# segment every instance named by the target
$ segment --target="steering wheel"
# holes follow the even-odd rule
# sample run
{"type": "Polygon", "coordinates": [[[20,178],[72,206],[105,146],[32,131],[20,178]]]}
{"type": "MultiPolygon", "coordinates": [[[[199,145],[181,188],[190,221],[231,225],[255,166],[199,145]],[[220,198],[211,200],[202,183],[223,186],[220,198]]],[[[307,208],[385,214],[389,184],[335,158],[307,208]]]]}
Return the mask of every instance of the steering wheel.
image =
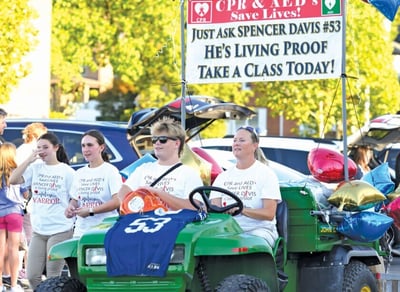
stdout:
{"type": "Polygon", "coordinates": [[[232,213],[232,216],[235,216],[239,214],[243,211],[243,203],[239,197],[233,193],[226,189],[214,186],[201,186],[192,190],[189,196],[189,200],[194,207],[199,210],[202,208],[194,198],[194,194],[198,193],[200,194],[206,206],[207,212],[220,213],[224,213],[229,210],[237,207],[238,209],[232,213]],[[207,193],[211,191],[216,191],[228,196],[232,198],[235,202],[224,207],[220,207],[215,205],[212,205],[207,193]]]}

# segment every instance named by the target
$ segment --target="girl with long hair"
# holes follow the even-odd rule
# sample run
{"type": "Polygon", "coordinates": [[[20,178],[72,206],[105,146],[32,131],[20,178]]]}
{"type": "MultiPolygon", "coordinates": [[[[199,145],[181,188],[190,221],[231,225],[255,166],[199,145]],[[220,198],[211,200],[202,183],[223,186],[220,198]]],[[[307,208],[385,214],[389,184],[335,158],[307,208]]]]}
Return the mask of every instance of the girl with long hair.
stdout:
{"type": "MultiPolygon", "coordinates": [[[[14,185],[10,184],[10,176],[12,172],[17,166],[15,159],[16,155],[16,147],[11,143],[6,142],[0,145],[0,176],[1,180],[0,185],[0,275],[3,271],[3,266],[5,255],[7,254],[10,268],[11,284],[11,291],[24,291],[17,283],[19,266],[19,248],[23,224],[23,209],[24,199],[21,190],[20,185],[16,184],[14,185]]],[[[1,281],[0,284],[0,291],[6,291],[1,281]]]]}
{"type": "Polygon", "coordinates": [[[31,216],[31,220],[33,232],[28,251],[27,270],[27,277],[33,290],[39,285],[42,280],[43,271],[46,270],[46,276],[49,277],[59,276],[65,263],[64,260],[52,261],[48,260],[48,251],[55,244],[65,240],[71,238],[73,233],[73,219],[67,218],[62,214],[68,205],[70,198],[70,190],[75,172],[69,164],[68,158],[65,149],[56,136],[52,133],[48,132],[39,137],[37,143],[37,147],[26,160],[17,167],[10,176],[10,183],[15,184],[23,184],[23,186],[31,189],[32,195],[31,201],[32,207],[31,216]],[[33,163],[39,159],[44,163],[33,163]]]}

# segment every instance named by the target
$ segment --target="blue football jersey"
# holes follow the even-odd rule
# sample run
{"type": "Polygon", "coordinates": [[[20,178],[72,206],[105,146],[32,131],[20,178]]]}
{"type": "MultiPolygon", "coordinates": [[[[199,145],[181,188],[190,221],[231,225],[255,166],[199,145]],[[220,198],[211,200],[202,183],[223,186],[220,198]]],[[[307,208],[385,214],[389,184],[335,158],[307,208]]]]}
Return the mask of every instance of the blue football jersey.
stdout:
{"type": "Polygon", "coordinates": [[[193,210],[184,209],[175,211],[165,211],[157,208],[157,210],[148,212],[142,214],[134,213],[121,216],[115,224],[108,231],[105,236],[104,244],[107,257],[107,272],[108,276],[165,276],[176,239],[177,235],[188,223],[205,219],[206,213],[193,210]]]}

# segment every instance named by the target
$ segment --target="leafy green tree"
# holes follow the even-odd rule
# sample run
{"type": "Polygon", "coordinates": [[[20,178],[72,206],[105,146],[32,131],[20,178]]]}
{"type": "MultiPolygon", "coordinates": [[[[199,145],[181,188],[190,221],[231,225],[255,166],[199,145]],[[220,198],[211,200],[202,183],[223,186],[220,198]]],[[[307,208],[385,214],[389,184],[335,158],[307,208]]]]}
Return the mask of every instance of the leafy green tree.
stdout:
{"type": "Polygon", "coordinates": [[[60,77],[64,90],[72,89],[73,85],[71,75],[76,79],[80,78],[83,66],[87,66],[94,71],[110,62],[117,77],[124,82],[133,84],[142,95],[150,95],[156,100],[160,96],[168,100],[169,89],[167,85],[173,80],[178,67],[173,64],[179,61],[179,56],[173,55],[178,52],[176,39],[179,32],[179,23],[173,23],[177,16],[176,11],[172,6],[177,2],[167,1],[135,1],[115,0],[111,1],[57,0],[53,2],[53,38],[52,71],[55,75],[60,77]]]}
{"type": "Polygon", "coordinates": [[[135,107],[134,101],[136,97],[136,91],[134,87],[129,84],[125,83],[118,79],[115,79],[113,88],[105,92],[100,94],[97,99],[99,101],[99,105],[97,109],[100,110],[100,118],[97,120],[122,121],[128,121],[136,106],[135,107]]]}
{"type": "Polygon", "coordinates": [[[27,75],[30,69],[29,64],[23,61],[23,57],[34,48],[36,41],[35,37],[37,33],[31,22],[38,14],[28,4],[30,0],[14,0],[12,1],[1,1],[0,4],[0,65],[0,103],[8,102],[10,93],[14,87],[18,84],[19,80],[27,75]]]}
{"type": "MultiPolygon", "coordinates": [[[[365,121],[365,108],[370,104],[369,110],[371,117],[387,113],[394,113],[399,104],[399,82],[393,64],[392,52],[393,48],[392,41],[393,37],[384,25],[384,17],[372,6],[360,1],[346,1],[347,5],[346,44],[346,93],[347,123],[349,132],[362,126],[365,121]]],[[[338,129],[340,139],[342,124],[342,91],[341,78],[335,79],[288,82],[256,83],[253,88],[257,97],[256,105],[268,107],[274,115],[282,113],[291,120],[297,120],[299,124],[304,124],[314,129],[314,135],[323,135],[334,129],[338,129]],[[318,128],[321,117],[325,120],[323,129],[318,128]]]]}
{"type": "MultiPolygon", "coordinates": [[[[181,13],[180,1],[145,1],[137,0],[133,1],[117,0],[110,1],[98,0],[91,1],[85,0],[54,0],[53,4],[52,63],[52,73],[59,78],[64,92],[71,91],[74,87],[74,83],[81,78],[82,68],[86,65],[94,71],[108,63],[112,64],[117,79],[126,84],[131,84],[134,91],[129,94],[135,99],[136,109],[160,106],[180,96],[182,91],[181,69],[181,13]]],[[[241,91],[241,84],[214,84],[205,86],[193,85],[187,88],[187,94],[198,94],[215,96],[227,101],[235,101],[243,104],[248,102],[250,91],[241,91]]],[[[100,107],[106,108],[113,99],[120,104],[120,98],[123,94],[115,88],[106,94],[107,102],[100,107]]],[[[121,118],[127,114],[120,111],[118,115],[121,118]]],[[[220,128],[218,135],[223,135],[225,130],[220,128]]],[[[128,112],[134,108],[130,107],[128,112]]]]}

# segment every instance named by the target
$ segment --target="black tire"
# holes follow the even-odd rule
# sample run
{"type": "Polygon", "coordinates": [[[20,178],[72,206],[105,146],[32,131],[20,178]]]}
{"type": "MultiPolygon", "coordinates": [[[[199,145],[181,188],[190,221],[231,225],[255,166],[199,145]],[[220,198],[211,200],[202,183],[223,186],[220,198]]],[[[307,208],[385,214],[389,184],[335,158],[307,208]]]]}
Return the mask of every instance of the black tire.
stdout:
{"type": "Polygon", "coordinates": [[[61,276],[59,277],[55,277],[49,278],[44,281],[40,284],[37,287],[34,291],[37,292],[87,292],[87,288],[77,279],[65,276],[61,276]]]}
{"type": "Polygon", "coordinates": [[[359,261],[351,261],[345,268],[344,274],[343,287],[342,292],[378,292],[377,282],[373,274],[369,268],[363,263],[359,261]]]}
{"type": "Polygon", "coordinates": [[[270,292],[270,288],[266,282],[256,277],[248,275],[240,274],[235,274],[237,275],[232,275],[222,280],[217,286],[215,290],[217,292],[235,292],[239,291],[248,292],[270,292]]]}

